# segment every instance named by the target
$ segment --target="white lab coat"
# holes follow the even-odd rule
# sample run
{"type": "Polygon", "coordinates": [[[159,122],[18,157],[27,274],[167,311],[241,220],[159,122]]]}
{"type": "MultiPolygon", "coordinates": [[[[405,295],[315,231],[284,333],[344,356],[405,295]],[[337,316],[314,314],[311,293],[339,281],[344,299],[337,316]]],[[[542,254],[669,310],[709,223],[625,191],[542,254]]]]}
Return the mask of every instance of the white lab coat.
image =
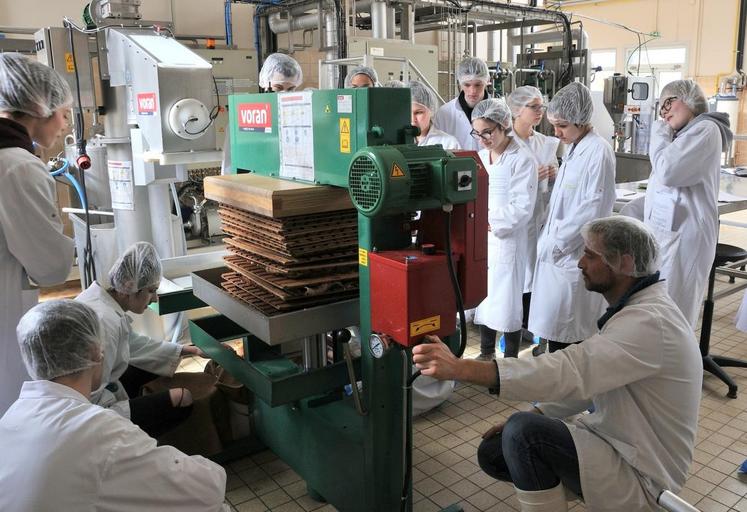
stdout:
{"type": "MultiPolygon", "coordinates": [[[[537,198],[532,218],[527,227],[528,243],[528,251],[526,259],[524,293],[531,292],[533,284],[537,255],[537,245],[540,232],[547,218],[547,213],[552,187],[548,180],[544,180],[542,184],[538,187],[537,198]]],[[[525,146],[532,157],[537,167],[549,165],[557,166],[557,149],[560,141],[556,138],[533,131],[526,141],[516,136],[517,142],[525,146]]]]}
{"type": "Polygon", "coordinates": [[[461,149],[468,150],[479,151],[480,147],[479,142],[470,135],[472,128],[471,123],[462,109],[457,97],[440,107],[436,113],[433,120],[433,126],[442,131],[456,138],[461,149]]]}
{"type": "Polygon", "coordinates": [[[489,175],[488,221],[490,228],[488,239],[488,294],[476,309],[474,323],[501,332],[512,332],[522,329],[522,295],[524,288],[526,259],[528,252],[528,226],[532,218],[537,192],[537,167],[529,154],[513,138],[496,162],[491,163],[491,156],[488,148],[478,152],[489,175]]]}
{"type": "Polygon", "coordinates": [[[583,340],[596,332],[596,322],[604,310],[604,302],[601,295],[586,290],[581,272],[577,265],[584,247],[580,228],[589,221],[611,215],[615,196],[615,157],[611,146],[601,137],[592,130],[566,155],[558,173],[549,204],[548,218],[539,237],[528,329],[536,335],[546,339],[566,343],[583,340]]]}
{"type": "Polygon", "coordinates": [[[20,396],[0,421],[0,451],[4,459],[0,467],[0,509],[4,512],[54,512],[59,511],[100,512],[161,511],[204,512],[221,510],[225,492],[226,476],[222,467],[200,456],[188,456],[170,446],[157,447],[156,441],[130,422],[113,412],[92,404],[82,395],[70,387],[48,381],[32,381],[24,383],[20,396]]]}
{"type": "Polygon", "coordinates": [[[598,334],[577,345],[572,345],[564,350],[534,358],[498,359],[501,397],[515,400],[543,400],[537,406],[546,416],[564,419],[585,411],[593,404],[595,411],[566,421],[578,453],[582,491],[586,507],[590,512],[649,511],[659,510],[654,501],[662,489],[678,492],[686,480],[694,449],[702,381],[702,361],[691,326],[667,294],[665,283],[659,282],[633,294],[624,308],[609,319],[598,334]]]}
{"type": "Polygon", "coordinates": [[[714,259],[718,235],[718,200],[721,150],[722,144],[720,131],[714,122],[705,120],[686,126],[672,141],[672,130],[662,119],[654,123],[651,133],[650,152],[652,172],[647,185],[644,208],[644,223],[652,230],[661,248],[661,277],[666,280],[670,295],[694,328],[697,321],[707,284],[709,273],[714,259]]]}
{"type": "Polygon", "coordinates": [[[417,145],[420,146],[425,146],[439,144],[445,149],[449,150],[456,149],[460,149],[459,143],[455,137],[432,126],[431,126],[426,137],[420,140],[417,145]]]}
{"type": "Polygon", "coordinates": [[[129,398],[119,380],[126,370],[131,365],[161,376],[172,376],[176,370],[179,363],[182,349],[179,344],[154,340],[150,337],[133,332],[131,325],[132,320],[106,290],[97,283],[92,284],[74,299],[93,308],[100,319],[102,328],[104,358],[103,365],[101,386],[91,394],[91,402],[107,408],[112,408],[126,418],[130,418],[129,398]]]}
{"type": "Polygon", "coordinates": [[[65,281],[72,265],[74,253],[74,241],[62,233],[63,226],[58,214],[54,181],[38,158],[23,148],[0,148],[0,400],[0,415],[17,399],[23,381],[29,379],[22,360],[16,336],[16,327],[22,315],[38,302],[38,291],[29,284],[29,278],[40,286],[52,286],[65,281]]]}

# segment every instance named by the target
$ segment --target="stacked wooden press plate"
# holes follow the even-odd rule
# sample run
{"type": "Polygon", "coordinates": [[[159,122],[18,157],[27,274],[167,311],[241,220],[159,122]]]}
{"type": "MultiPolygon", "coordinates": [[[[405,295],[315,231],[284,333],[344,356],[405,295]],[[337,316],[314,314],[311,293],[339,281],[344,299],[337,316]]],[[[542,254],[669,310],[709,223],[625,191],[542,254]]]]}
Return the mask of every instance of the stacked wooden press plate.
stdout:
{"type": "Polygon", "coordinates": [[[222,275],[222,287],[233,296],[269,316],[324,304],[358,296],[357,213],[351,206],[346,189],[306,185],[248,174],[210,178],[205,181],[206,196],[220,203],[219,213],[224,231],[228,236],[224,240],[230,253],[224,260],[229,271],[222,275]]]}

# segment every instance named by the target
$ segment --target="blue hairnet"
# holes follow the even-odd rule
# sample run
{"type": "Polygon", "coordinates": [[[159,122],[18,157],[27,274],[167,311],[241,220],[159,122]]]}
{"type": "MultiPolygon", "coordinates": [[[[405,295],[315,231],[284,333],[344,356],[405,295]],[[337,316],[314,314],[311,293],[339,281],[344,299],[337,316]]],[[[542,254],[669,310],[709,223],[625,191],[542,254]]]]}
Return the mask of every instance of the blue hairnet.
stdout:
{"type": "Polygon", "coordinates": [[[64,299],[46,301],[35,306],[20,319],[16,332],[24,364],[30,376],[35,380],[50,380],[84,370],[101,362],[101,344],[99,320],[96,314],[88,305],[72,300],[64,299]]]}
{"type": "Polygon", "coordinates": [[[498,124],[506,132],[510,132],[512,128],[512,118],[511,113],[506,103],[503,99],[489,98],[479,102],[474,108],[471,115],[471,121],[481,118],[486,118],[498,124]]]}
{"type": "Polygon", "coordinates": [[[372,67],[360,65],[354,67],[350,70],[345,78],[344,83],[345,88],[352,88],[352,81],[353,77],[359,74],[365,75],[369,77],[373,83],[373,87],[378,87],[379,85],[378,76],[376,71],[372,67]]]}
{"type": "Polygon", "coordinates": [[[687,105],[691,112],[696,116],[708,111],[708,104],[704,93],[699,85],[692,80],[676,80],[665,85],[661,92],[660,97],[663,100],[669,97],[675,96],[687,105]]]}
{"type": "Polygon", "coordinates": [[[62,76],[53,69],[18,53],[0,53],[0,112],[19,112],[36,118],[48,118],[57,110],[68,107],[72,104],[72,95],[69,86],[62,76]]]}
{"type": "Polygon", "coordinates": [[[591,95],[589,89],[579,82],[573,82],[558,90],[548,105],[547,115],[551,117],[564,120],[575,125],[586,125],[590,123],[593,111],[593,104],[591,95]]]}
{"type": "Polygon", "coordinates": [[[489,74],[487,66],[483,60],[476,57],[467,57],[459,63],[457,71],[457,80],[459,84],[462,84],[469,81],[480,80],[487,84],[489,80],[489,74]]]}
{"type": "Polygon", "coordinates": [[[303,75],[301,67],[296,60],[289,56],[281,53],[273,53],[267,57],[263,64],[259,74],[259,86],[263,89],[269,89],[273,83],[291,83],[295,87],[299,87],[303,81],[303,75]]]}
{"type": "Polygon", "coordinates": [[[531,102],[536,99],[543,100],[542,92],[536,87],[527,85],[516,88],[513,92],[511,92],[507,99],[507,103],[511,111],[514,118],[518,117],[522,109],[531,102]]]}
{"type": "Polygon", "coordinates": [[[118,292],[125,294],[133,294],[145,288],[156,286],[160,283],[162,270],[159,256],[154,246],[147,242],[137,242],[127,249],[123,255],[116,261],[110,270],[109,277],[112,288],[118,292]]]}

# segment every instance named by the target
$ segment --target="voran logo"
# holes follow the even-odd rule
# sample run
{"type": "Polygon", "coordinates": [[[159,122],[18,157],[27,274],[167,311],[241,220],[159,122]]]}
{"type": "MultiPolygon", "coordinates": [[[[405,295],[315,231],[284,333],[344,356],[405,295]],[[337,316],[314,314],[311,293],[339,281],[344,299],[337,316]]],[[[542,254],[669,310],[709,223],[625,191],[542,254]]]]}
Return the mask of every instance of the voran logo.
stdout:
{"type": "Polygon", "coordinates": [[[156,97],[155,93],[142,93],[137,95],[137,99],[138,113],[142,115],[152,115],[156,112],[157,108],[156,101],[156,97]]]}
{"type": "Polygon", "coordinates": [[[240,116],[241,124],[246,125],[265,125],[267,122],[267,110],[263,109],[253,109],[251,110],[240,110],[240,116]]]}

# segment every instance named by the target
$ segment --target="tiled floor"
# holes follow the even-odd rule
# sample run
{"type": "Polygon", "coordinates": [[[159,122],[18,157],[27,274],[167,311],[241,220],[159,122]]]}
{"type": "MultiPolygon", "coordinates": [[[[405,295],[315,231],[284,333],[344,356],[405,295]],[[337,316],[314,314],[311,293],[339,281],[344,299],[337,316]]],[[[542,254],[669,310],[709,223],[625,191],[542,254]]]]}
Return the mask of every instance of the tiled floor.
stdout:
{"type": "MultiPolygon", "coordinates": [[[[440,407],[414,420],[413,478],[414,482],[415,512],[436,511],[451,504],[460,503],[466,511],[513,511],[520,510],[511,485],[494,480],[479,470],[475,456],[481,433],[527,405],[496,398],[480,387],[459,384],[453,396],[440,407]]],[[[737,400],[725,398],[726,386],[709,374],[705,374],[697,445],[690,477],[680,495],[704,512],[740,511],[747,512],[747,481],[737,476],[737,468],[747,457],[747,369],[729,369],[728,373],[735,377],[741,392],[737,400]]],[[[237,511],[285,511],[336,510],[331,506],[316,502],[307,495],[305,485],[298,475],[268,451],[226,465],[228,476],[227,499],[237,511]]],[[[744,294],[740,292],[717,301],[711,343],[714,353],[747,359],[747,334],[735,330],[733,318],[744,294]]],[[[747,247],[747,232],[738,228],[722,227],[721,242],[747,247]]],[[[471,329],[466,357],[474,356],[479,350],[476,330],[471,329]]],[[[571,511],[585,510],[582,503],[571,505],[571,511]]],[[[719,287],[726,286],[726,279],[719,277],[719,287]]],[[[747,215],[743,215],[736,220],[747,219],[747,215]]]]}

